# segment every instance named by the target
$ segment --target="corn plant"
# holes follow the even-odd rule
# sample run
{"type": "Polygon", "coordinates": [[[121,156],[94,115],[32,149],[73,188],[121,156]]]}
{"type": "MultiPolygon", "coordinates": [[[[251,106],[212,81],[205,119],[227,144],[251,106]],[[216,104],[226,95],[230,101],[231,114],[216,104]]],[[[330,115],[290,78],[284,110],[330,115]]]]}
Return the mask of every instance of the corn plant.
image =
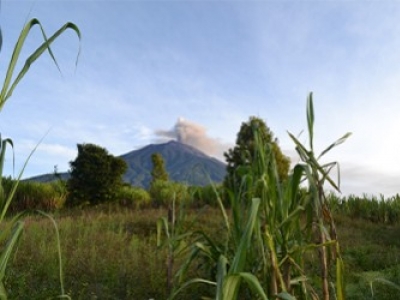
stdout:
{"type": "MultiPolygon", "coordinates": [[[[29,70],[31,66],[46,50],[59,70],[60,70],[54,55],[50,47],[53,42],[67,30],[70,29],[74,31],[80,40],[81,35],[78,27],[72,23],[67,23],[49,37],[46,34],[39,20],[34,18],[29,21],[23,26],[13,50],[12,56],[9,62],[5,77],[0,93],[0,111],[6,102],[12,95],[17,86],[29,70]],[[29,55],[21,69],[16,73],[16,66],[20,58],[21,51],[31,31],[36,25],[42,32],[43,41],[31,55],[29,55]]],[[[5,193],[2,180],[6,148],[9,146],[13,148],[13,143],[11,139],[0,139],[0,224],[2,228],[0,235],[0,299],[7,299],[7,294],[4,285],[6,267],[13,251],[23,230],[25,213],[20,213],[16,215],[10,220],[5,220],[6,214],[13,198],[24,170],[31,156],[36,148],[32,150],[17,178],[8,194],[5,193]]],[[[66,297],[62,281],[62,276],[60,276],[61,293],[61,297],[66,297]]]]}
{"type": "Polygon", "coordinates": [[[296,165],[290,173],[287,180],[282,181],[279,176],[271,144],[262,143],[255,127],[254,132],[256,145],[252,160],[248,166],[238,168],[237,172],[241,172],[242,183],[235,190],[226,192],[229,198],[231,210],[225,209],[222,199],[217,197],[224,221],[225,234],[216,240],[202,232],[196,233],[196,237],[192,238],[191,251],[176,275],[181,286],[171,295],[171,299],[175,298],[181,291],[189,285],[198,283],[207,284],[215,291],[215,300],[252,299],[330,299],[330,295],[334,294],[338,300],[343,299],[343,268],[332,215],[325,201],[323,186],[326,180],[339,191],[338,185],[329,177],[329,171],[337,164],[333,163],[321,165],[317,160],[335,146],[343,142],[350,134],[347,134],[327,148],[317,159],[314,155],[313,138],[314,114],[311,93],[307,103],[307,117],[311,149],[307,150],[293,135],[289,133],[303,162],[296,165]],[[321,285],[315,282],[314,270],[310,270],[310,258],[316,250],[319,255],[321,285]],[[187,279],[187,271],[192,263],[204,268],[203,277],[187,279]],[[336,266],[334,290],[330,294],[329,269],[333,258],[336,266]],[[305,182],[308,186],[305,193],[302,187],[305,182]]]}
{"type": "Polygon", "coordinates": [[[312,94],[310,92],[307,102],[307,120],[309,140],[309,150],[293,135],[289,133],[296,146],[296,149],[305,167],[305,174],[308,185],[308,196],[310,200],[311,208],[307,214],[307,223],[312,226],[308,228],[315,234],[315,242],[319,245],[318,254],[319,252],[320,275],[322,282],[322,299],[327,300],[331,299],[330,294],[329,269],[333,259],[336,264],[336,283],[334,292],[337,299],[344,299],[343,288],[343,263],[339,251],[339,244],[337,240],[337,236],[336,229],[333,217],[327,202],[324,190],[324,185],[327,181],[336,191],[340,192],[340,173],[338,170],[338,184],[328,175],[334,167],[338,167],[338,162],[331,162],[323,164],[318,163],[320,159],[333,148],[343,143],[352,133],[347,133],[330,145],[317,156],[314,150],[314,120],[315,122],[312,94]]]}
{"type": "Polygon", "coordinates": [[[167,281],[166,285],[168,294],[172,293],[175,287],[174,273],[175,263],[175,259],[183,256],[189,250],[189,245],[185,239],[193,235],[191,228],[196,221],[196,217],[190,222],[188,222],[186,206],[186,201],[179,201],[179,209],[176,208],[177,201],[175,193],[172,198],[171,205],[168,206],[168,217],[160,217],[157,221],[157,247],[160,249],[167,246],[167,257],[166,261],[167,281]],[[163,232],[165,236],[164,241],[162,238],[163,232]]]}

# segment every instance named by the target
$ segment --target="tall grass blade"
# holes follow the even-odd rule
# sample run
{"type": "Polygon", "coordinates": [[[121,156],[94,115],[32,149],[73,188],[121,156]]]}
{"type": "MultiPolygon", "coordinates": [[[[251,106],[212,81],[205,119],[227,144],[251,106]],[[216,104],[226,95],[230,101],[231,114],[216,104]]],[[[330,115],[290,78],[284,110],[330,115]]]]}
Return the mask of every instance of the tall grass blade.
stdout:
{"type": "Polygon", "coordinates": [[[186,288],[191,285],[200,283],[209,285],[214,286],[216,286],[216,283],[212,281],[203,279],[201,278],[196,278],[189,280],[186,282],[173,293],[168,299],[171,300],[175,299],[180,292],[186,288]]]}
{"type": "Polygon", "coordinates": [[[63,268],[61,250],[61,244],[58,226],[54,218],[50,215],[42,211],[38,210],[37,209],[37,213],[46,217],[51,221],[55,230],[56,238],[56,243],[58,255],[59,269],[59,279],[60,283],[61,295],[58,297],[65,298],[71,298],[65,294],[64,281],[63,268]]]}
{"type": "Polygon", "coordinates": [[[7,294],[4,285],[5,273],[8,262],[11,256],[15,246],[16,246],[22,233],[24,225],[24,222],[19,221],[14,224],[9,237],[5,245],[1,250],[0,261],[0,281],[1,285],[0,292],[0,299],[2,299],[6,300],[7,298],[7,294]]]}
{"type": "Polygon", "coordinates": [[[244,280],[253,292],[255,296],[255,298],[259,299],[268,300],[268,298],[264,291],[264,290],[256,276],[250,273],[246,272],[242,272],[237,275],[240,276],[242,280],[244,280]]]}
{"type": "Polygon", "coordinates": [[[313,95],[311,91],[307,99],[307,121],[309,136],[310,142],[309,140],[311,152],[313,149],[313,144],[314,130],[313,132],[314,124],[314,118],[315,120],[314,113],[313,102],[312,95],[313,95]]]}
{"type": "MultiPolygon", "coordinates": [[[[0,217],[0,222],[4,220],[6,214],[16,191],[20,181],[29,161],[36,150],[43,140],[47,134],[47,132],[33,149],[25,161],[23,166],[19,173],[18,177],[17,178],[14,183],[10,192],[7,196],[6,200],[3,200],[6,202],[1,203],[1,205],[0,210],[1,208],[0,217]]],[[[0,170],[0,174],[2,177],[2,173],[3,171],[1,168],[0,170]]],[[[4,160],[4,157],[0,157],[0,160],[4,160]]],[[[3,155],[3,152],[1,152],[1,155],[3,155]]]]}

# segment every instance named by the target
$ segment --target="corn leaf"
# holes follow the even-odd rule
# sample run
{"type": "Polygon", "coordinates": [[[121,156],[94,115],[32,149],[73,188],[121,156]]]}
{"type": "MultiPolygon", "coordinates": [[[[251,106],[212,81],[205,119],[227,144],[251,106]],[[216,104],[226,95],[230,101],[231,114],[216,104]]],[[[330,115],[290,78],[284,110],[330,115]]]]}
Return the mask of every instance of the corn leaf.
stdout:
{"type": "Polygon", "coordinates": [[[314,126],[314,118],[315,120],[314,113],[313,102],[312,95],[313,95],[311,91],[307,99],[307,122],[310,142],[310,146],[311,152],[313,149],[313,140],[314,134],[313,130],[314,126]]]}
{"type": "MultiPolygon", "coordinates": [[[[50,45],[64,32],[69,29],[73,30],[77,35],[80,41],[81,39],[81,34],[79,28],[74,24],[69,22],[64,25],[51,36],[48,39],[41,24],[38,19],[32,19],[28,22],[27,22],[21,32],[13,51],[12,57],[9,64],[6,75],[0,95],[0,111],[9,97],[10,98],[12,95],[14,90],[20,81],[29,70],[31,65],[47,50],[58,69],[59,68],[56,60],[51,50],[50,45]],[[16,65],[18,61],[26,39],[31,29],[36,25],[40,27],[44,40],[44,41],[26,60],[24,65],[14,80],[12,80],[16,65]]],[[[79,49],[76,63],[77,63],[80,51],[79,49]]]]}
{"type": "Polygon", "coordinates": [[[321,153],[318,157],[318,159],[319,159],[333,148],[343,143],[347,140],[347,138],[351,136],[352,133],[351,132],[347,132],[347,133],[333,143],[329,146],[323,151],[321,153]]]}
{"type": "Polygon", "coordinates": [[[248,217],[248,220],[246,228],[242,236],[238,249],[236,249],[235,255],[233,260],[232,265],[229,271],[230,274],[235,273],[242,271],[246,260],[248,247],[250,244],[254,229],[257,219],[258,209],[260,202],[259,198],[252,199],[252,204],[250,209],[250,213],[248,217]]]}

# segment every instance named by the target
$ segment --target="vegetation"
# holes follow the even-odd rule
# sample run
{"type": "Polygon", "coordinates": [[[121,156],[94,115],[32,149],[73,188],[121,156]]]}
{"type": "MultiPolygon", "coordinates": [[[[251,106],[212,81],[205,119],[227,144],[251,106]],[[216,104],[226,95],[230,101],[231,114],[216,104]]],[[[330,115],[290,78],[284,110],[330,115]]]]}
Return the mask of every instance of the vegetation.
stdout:
{"type": "MultiPolygon", "coordinates": [[[[55,217],[59,227],[62,250],[65,292],[73,299],[168,299],[166,266],[168,250],[166,246],[157,247],[156,228],[157,220],[167,214],[166,209],[152,209],[138,210],[107,203],[100,206],[70,209],[56,213],[55,217]]],[[[383,283],[381,278],[400,285],[400,242],[398,238],[400,234],[400,223],[389,226],[335,213],[337,230],[341,245],[341,252],[345,265],[345,287],[346,299],[355,300],[372,299],[370,287],[371,281],[375,300],[400,299],[400,293],[397,289],[383,283]]],[[[11,299],[43,300],[58,296],[59,292],[56,240],[51,222],[39,216],[31,216],[25,221],[26,229],[21,237],[18,249],[10,262],[5,283],[5,287],[11,299]]],[[[207,208],[202,210],[186,209],[181,225],[183,231],[192,232],[201,230],[215,239],[221,236],[223,229],[223,218],[218,208],[207,208]]],[[[183,290],[176,299],[190,299],[199,300],[205,295],[212,297],[212,290],[206,285],[197,284],[183,290]]],[[[312,256],[309,260],[308,268],[317,272],[312,256]]],[[[188,272],[194,276],[202,271],[193,268],[188,272]]],[[[182,260],[178,255],[175,259],[175,266],[179,266],[182,260]]],[[[369,203],[370,198],[364,198],[365,204],[369,203]]]]}
{"type": "MultiPolygon", "coordinates": [[[[30,19],[23,27],[19,35],[6,71],[4,81],[0,93],[0,111],[7,101],[12,95],[15,89],[30,69],[30,67],[47,50],[58,69],[59,68],[50,46],[56,40],[68,29],[73,30],[80,40],[80,32],[77,26],[71,22],[65,24],[48,38],[39,20],[35,19],[30,19]],[[43,42],[28,57],[20,70],[16,73],[16,67],[20,59],[21,52],[25,43],[26,39],[30,34],[31,30],[36,26],[40,28],[43,38],[43,42]]],[[[6,147],[10,146],[13,147],[13,143],[11,139],[0,139],[0,225],[2,229],[0,236],[0,299],[7,299],[7,292],[4,286],[6,267],[13,251],[18,242],[24,227],[24,214],[18,214],[12,219],[5,222],[5,217],[10,208],[11,202],[15,193],[26,164],[20,172],[17,179],[13,183],[12,187],[6,193],[2,179],[3,175],[3,169],[6,152],[6,147]]],[[[61,259],[59,269],[61,292],[61,298],[64,294],[61,265],[61,259]]],[[[0,51],[2,44],[2,36],[0,31],[0,51]]]]}
{"type": "Polygon", "coordinates": [[[150,186],[150,193],[153,203],[157,206],[162,206],[167,207],[171,206],[173,201],[175,201],[178,203],[188,200],[188,189],[185,184],[169,181],[157,180],[150,186]]]}
{"type": "Polygon", "coordinates": [[[75,160],[70,162],[71,170],[71,176],[67,183],[68,193],[67,204],[71,206],[77,205],[90,204],[94,205],[106,201],[110,201],[116,199],[118,191],[123,184],[122,176],[125,172],[127,167],[124,160],[110,155],[107,150],[99,146],[92,144],[78,144],[78,154],[75,160]]]}
{"type": "Polygon", "coordinates": [[[232,190],[236,189],[242,185],[242,181],[246,174],[246,172],[253,163],[256,151],[256,141],[255,132],[257,132],[261,144],[270,143],[274,154],[280,180],[283,180],[287,178],[290,165],[290,159],[284,155],[278,145],[278,140],[273,135],[272,131],[267,126],[265,122],[261,119],[253,116],[247,122],[243,122],[237,136],[235,147],[230,149],[224,153],[227,165],[227,174],[224,181],[225,187],[232,190]]]}
{"type": "MultiPolygon", "coordinates": [[[[201,208],[205,206],[209,206],[216,207],[218,203],[218,199],[219,195],[224,195],[224,188],[222,184],[218,185],[214,184],[204,186],[190,186],[188,189],[189,194],[189,198],[191,201],[191,206],[195,208],[201,208]]],[[[229,206],[228,201],[224,201],[224,206],[229,206]]]]}
{"type": "Polygon", "coordinates": [[[151,185],[156,181],[167,181],[169,180],[169,176],[165,168],[165,163],[163,158],[161,154],[157,153],[153,153],[151,157],[152,163],[152,169],[151,173],[152,177],[151,181],[151,185]]]}
{"type": "MultiPolygon", "coordinates": [[[[18,189],[14,192],[13,199],[10,204],[8,212],[14,215],[21,212],[29,210],[31,211],[40,210],[46,212],[53,212],[60,209],[64,206],[67,195],[65,185],[62,181],[56,181],[49,183],[41,183],[30,181],[23,181],[18,183],[18,189]]],[[[3,178],[3,187],[6,194],[10,194],[13,186],[17,182],[8,177],[9,178],[3,178]]]]}
{"type": "MultiPolygon", "coordinates": [[[[244,174],[239,188],[233,191],[216,186],[194,187],[159,179],[154,181],[150,192],[125,185],[119,187],[115,197],[121,201],[108,202],[94,208],[81,209],[54,207],[60,226],[60,235],[66,260],[64,265],[67,296],[77,299],[111,298],[199,299],[206,297],[217,299],[346,299],[391,299],[400,297],[400,273],[399,256],[400,244],[393,241],[400,230],[399,196],[388,199],[370,199],[352,196],[346,198],[324,193],[324,182],[328,183],[339,192],[339,187],[328,174],[337,163],[320,164],[319,159],[349,137],[347,133],[316,156],[313,147],[314,112],[311,93],[307,105],[309,144],[308,149],[291,134],[302,161],[294,167],[285,180],[280,178],[272,143],[264,143],[255,126],[253,156],[250,164],[242,167],[244,174]],[[148,209],[152,206],[159,206],[157,210],[148,209]],[[342,241],[339,248],[338,235],[342,241]]],[[[39,217],[30,217],[28,221],[28,235],[23,238],[5,286],[10,297],[22,299],[34,285],[36,293],[29,292],[29,299],[41,299],[49,295],[57,295],[57,267],[54,258],[57,254],[54,237],[49,234],[51,222],[39,217]],[[39,246],[33,247],[35,240],[43,241],[39,246]],[[43,261],[43,265],[32,262],[43,261]]],[[[50,184],[37,184],[33,190],[28,183],[23,197],[15,193],[15,199],[39,199],[36,189],[47,189],[50,184]]],[[[54,188],[36,203],[28,202],[27,206],[40,204],[53,195],[66,196],[66,189],[54,188]]],[[[3,178],[4,186],[13,186],[12,180],[3,178]]]]}
{"type": "MultiPolygon", "coordinates": [[[[100,298],[105,299],[168,298],[180,299],[210,297],[217,299],[344,299],[346,293],[353,299],[375,298],[391,299],[399,297],[400,266],[398,262],[399,243],[385,240],[383,232],[388,232],[387,223],[395,230],[389,236],[396,237],[399,217],[397,199],[387,202],[370,201],[361,216],[362,199],[342,199],[324,194],[324,184],[328,183],[339,192],[339,186],[328,176],[335,163],[320,164],[318,159],[348,138],[348,133],[325,149],[319,156],[315,155],[313,144],[314,113],[311,93],[307,103],[309,147],[305,147],[290,133],[302,161],[288,174],[285,164],[290,164],[284,156],[280,157],[277,144],[269,130],[254,118],[244,125],[238,135],[237,146],[226,154],[231,173],[224,191],[220,194],[217,187],[210,186],[216,196],[210,203],[219,208],[219,212],[207,210],[205,214],[183,210],[183,205],[189,204],[190,195],[203,195],[197,187],[193,194],[186,185],[170,182],[157,172],[149,194],[122,184],[122,175],[127,167],[124,163],[108,154],[106,150],[91,144],[78,145],[78,158],[71,163],[71,179],[68,183],[68,192],[62,186],[27,183],[19,195],[17,188],[23,169],[16,181],[2,177],[2,169],[7,146],[14,146],[10,139],[0,140],[0,292],[0,298],[39,299],[54,297],[81,299],[100,298]],[[60,235],[53,233],[54,220],[19,212],[21,210],[38,208],[56,211],[60,224],[60,235]],[[121,199],[118,205],[100,206],[94,211],[70,208],[66,211],[61,210],[66,196],[70,205],[85,203],[100,204],[107,200],[121,199]],[[149,216],[131,208],[147,207],[151,201],[159,206],[169,207],[168,218],[163,217],[164,210],[147,210],[149,216]],[[365,235],[366,242],[360,246],[355,241],[354,231],[363,226],[367,228],[365,235]],[[6,270],[13,249],[20,240],[20,246],[12,261],[13,269],[6,270]],[[348,261],[348,284],[344,284],[344,268],[343,259],[348,261]],[[161,228],[165,232],[167,248],[161,247],[161,228]],[[60,261],[60,236],[66,262],[60,261]],[[342,252],[337,238],[338,233],[343,235],[342,252]],[[356,223],[354,216],[368,219],[363,223],[356,223]],[[175,202],[182,205],[176,218],[175,202]],[[300,189],[302,181],[307,183],[306,192],[300,189]],[[160,270],[166,266],[167,272],[163,276],[160,270]],[[11,212],[15,214],[6,220],[6,214],[11,212]],[[224,201],[229,201],[229,209],[225,208],[224,201]],[[381,249],[381,255],[370,258],[381,249]],[[27,235],[21,235],[25,225],[27,235]],[[159,221],[156,235],[155,220],[159,221]],[[383,286],[391,289],[389,294],[383,286]]],[[[0,96],[0,110],[32,63],[47,49],[57,65],[49,45],[67,29],[72,29],[80,36],[79,29],[69,22],[48,39],[38,20],[32,20],[25,25],[14,51],[0,96]],[[45,41],[29,58],[17,77],[12,81],[14,69],[26,37],[34,25],[40,26],[45,41]]],[[[162,170],[163,164],[155,159],[154,169],[162,170]]]]}
{"type": "Polygon", "coordinates": [[[186,287],[198,283],[208,284],[214,299],[270,299],[276,297],[280,299],[344,299],[343,272],[343,265],[336,236],[335,225],[326,202],[323,187],[325,180],[338,190],[338,187],[328,175],[335,163],[321,165],[317,162],[319,158],[347,138],[347,134],[327,148],[317,159],[314,155],[313,140],[314,114],[311,93],[307,103],[307,115],[310,149],[307,149],[291,134],[303,163],[298,163],[285,181],[280,176],[273,143],[265,141],[257,126],[252,128],[254,140],[252,153],[241,167],[243,171],[239,187],[226,191],[229,196],[232,218],[228,217],[229,211],[224,208],[222,201],[218,198],[224,222],[224,230],[216,239],[203,232],[187,233],[188,237],[185,261],[178,270],[177,277],[179,288],[171,295],[172,300],[186,287]],[[317,266],[318,271],[308,268],[307,258],[314,255],[320,258],[317,266]],[[196,269],[202,270],[201,276],[192,277],[186,273],[193,264],[196,269]],[[300,188],[303,181],[308,183],[307,193],[301,193],[300,188]]]}
{"type": "Polygon", "coordinates": [[[148,191],[144,190],[144,189],[127,185],[125,185],[121,187],[117,193],[117,199],[118,199],[121,206],[122,206],[139,209],[140,208],[147,208],[151,206],[151,197],[148,191]]]}

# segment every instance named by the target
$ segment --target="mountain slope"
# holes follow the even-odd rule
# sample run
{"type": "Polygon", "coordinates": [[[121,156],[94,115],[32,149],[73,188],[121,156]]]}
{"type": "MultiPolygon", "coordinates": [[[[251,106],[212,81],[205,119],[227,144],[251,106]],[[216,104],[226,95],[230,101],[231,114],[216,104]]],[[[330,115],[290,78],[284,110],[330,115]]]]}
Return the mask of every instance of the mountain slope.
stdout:
{"type": "Polygon", "coordinates": [[[141,149],[130,152],[121,156],[128,164],[128,170],[124,176],[125,181],[138,186],[148,187],[151,179],[150,173],[152,168],[151,157],[152,153],[160,153],[164,159],[166,169],[169,174],[171,180],[179,182],[185,182],[192,185],[206,185],[212,182],[222,182],[225,175],[225,164],[217,160],[206,155],[200,151],[190,146],[175,141],[171,141],[164,144],[151,144],[141,149]]]}
{"type": "MultiPolygon", "coordinates": [[[[218,183],[223,181],[226,173],[226,167],[224,163],[216,159],[211,157],[192,147],[175,141],[171,141],[163,144],[151,144],[143,148],[129,152],[119,156],[127,162],[128,169],[124,176],[124,181],[133,185],[146,188],[150,185],[151,175],[150,173],[152,168],[151,155],[154,153],[160,153],[164,158],[166,170],[169,173],[170,179],[174,181],[187,183],[190,185],[206,185],[212,182],[218,183]]],[[[51,181],[55,179],[54,174],[47,174],[28,178],[27,180],[46,182],[51,181]]],[[[62,179],[68,179],[69,173],[61,173],[62,179]]]]}

